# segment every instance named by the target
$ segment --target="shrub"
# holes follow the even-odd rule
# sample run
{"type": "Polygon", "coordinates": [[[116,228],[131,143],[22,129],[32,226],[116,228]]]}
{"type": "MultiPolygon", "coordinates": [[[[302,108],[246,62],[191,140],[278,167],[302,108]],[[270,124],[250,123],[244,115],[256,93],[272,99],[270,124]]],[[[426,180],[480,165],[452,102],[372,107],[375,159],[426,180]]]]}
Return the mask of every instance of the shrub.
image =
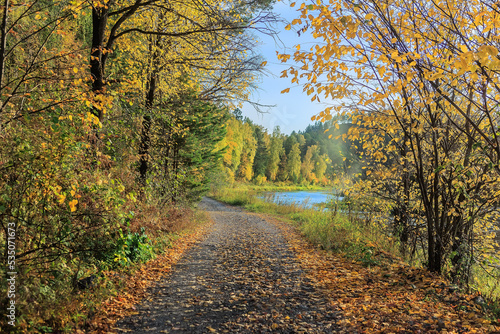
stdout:
{"type": "Polygon", "coordinates": [[[121,266],[126,266],[133,262],[146,261],[154,256],[153,248],[150,240],[145,233],[145,230],[142,226],[141,233],[132,233],[129,231],[125,234],[120,228],[119,233],[119,237],[116,244],[116,246],[111,259],[110,257],[106,258],[106,263],[111,261],[121,266]]]}
{"type": "Polygon", "coordinates": [[[267,180],[266,176],[260,174],[254,179],[254,183],[257,185],[262,185],[266,183],[267,181],[267,180]]]}

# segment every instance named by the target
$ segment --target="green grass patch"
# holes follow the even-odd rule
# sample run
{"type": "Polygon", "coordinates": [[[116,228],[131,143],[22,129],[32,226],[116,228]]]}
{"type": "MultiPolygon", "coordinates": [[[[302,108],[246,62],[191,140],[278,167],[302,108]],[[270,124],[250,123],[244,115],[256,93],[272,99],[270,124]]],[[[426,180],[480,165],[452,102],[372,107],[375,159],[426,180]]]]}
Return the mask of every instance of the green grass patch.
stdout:
{"type": "Polygon", "coordinates": [[[474,280],[473,284],[474,288],[478,290],[484,298],[486,302],[484,306],[489,309],[492,313],[496,315],[497,319],[500,319],[500,268],[487,268],[483,267],[473,266],[473,276],[474,280]]]}
{"type": "Polygon", "coordinates": [[[212,189],[209,195],[214,198],[220,196],[221,192],[226,194],[233,193],[245,192],[250,191],[252,196],[258,193],[267,192],[295,191],[328,191],[332,190],[332,187],[327,187],[319,185],[299,185],[288,182],[265,183],[260,185],[252,183],[244,182],[237,182],[232,185],[234,186],[221,189],[212,189]]]}

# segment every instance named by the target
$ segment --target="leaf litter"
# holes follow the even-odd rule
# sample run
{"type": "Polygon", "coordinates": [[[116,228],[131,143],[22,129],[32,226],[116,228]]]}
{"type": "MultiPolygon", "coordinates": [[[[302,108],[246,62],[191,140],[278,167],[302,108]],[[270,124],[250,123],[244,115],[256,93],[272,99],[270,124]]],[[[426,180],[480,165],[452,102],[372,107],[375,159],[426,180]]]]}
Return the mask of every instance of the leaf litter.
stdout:
{"type": "Polygon", "coordinates": [[[314,281],[308,278],[277,228],[260,217],[232,208],[210,199],[206,199],[201,203],[211,215],[214,224],[212,230],[205,240],[191,250],[177,265],[170,276],[160,282],[152,292],[153,299],[147,300],[137,307],[138,314],[122,320],[115,325],[123,332],[144,333],[153,332],[176,333],[336,333],[338,329],[339,309],[334,306],[335,300],[327,297],[314,281]]]}

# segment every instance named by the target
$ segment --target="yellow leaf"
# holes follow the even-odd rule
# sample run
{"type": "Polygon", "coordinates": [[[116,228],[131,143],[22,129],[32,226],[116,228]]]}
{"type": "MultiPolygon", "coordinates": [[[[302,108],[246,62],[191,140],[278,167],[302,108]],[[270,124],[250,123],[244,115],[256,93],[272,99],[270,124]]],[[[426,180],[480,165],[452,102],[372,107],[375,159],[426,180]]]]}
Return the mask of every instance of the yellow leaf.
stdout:
{"type": "Polygon", "coordinates": [[[290,88],[287,88],[281,91],[282,94],[287,93],[290,91],[290,88]]]}
{"type": "Polygon", "coordinates": [[[383,76],[386,71],[386,68],[383,66],[382,66],[378,68],[378,72],[381,77],[383,76]]]}
{"type": "Polygon", "coordinates": [[[65,201],[66,197],[66,196],[67,195],[63,194],[59,196],[59,203],[61,204],[65,201]]]}
{"type": "Polygon", "coordinates": [[[76,210],[76,205],[78,202],[79,201],[75,199],[73,200],[68,203],[70,207],[71,212],[77,211],[76,210]]]}
{"type": "Polygon", "coordinates": [[[73,71],[74,73],[78,73],[78,69],[75,67],[74,66],[73,71]]]}
{"type": "Polygon", "coordinates": [[[375,15],[372,13],[370,13],[365,16],[365,20],[369,20],[375,15]]]}
{"type": "Polygon", "coordinates": [[[263,61],[260,65],[262,67],[264,67],[267,63],[267,61],[263,61]]]}

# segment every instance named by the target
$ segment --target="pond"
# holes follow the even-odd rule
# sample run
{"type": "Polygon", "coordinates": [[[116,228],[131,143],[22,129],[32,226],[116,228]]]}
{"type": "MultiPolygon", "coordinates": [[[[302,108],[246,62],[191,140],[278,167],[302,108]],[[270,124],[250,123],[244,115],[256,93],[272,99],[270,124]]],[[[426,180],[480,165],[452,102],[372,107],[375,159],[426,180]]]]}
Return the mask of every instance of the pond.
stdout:
{"type": "Polygon", "coordinates": [[[292,191],[288,192],[267,192],[258,197],[267,201],[282,205],[291,205],[293,204],[301,206],[305,208],[311,208],[317,205],[323,204],[329,202],[333,198],[333,194],[331,192],[319,191],[292,191]]]}

